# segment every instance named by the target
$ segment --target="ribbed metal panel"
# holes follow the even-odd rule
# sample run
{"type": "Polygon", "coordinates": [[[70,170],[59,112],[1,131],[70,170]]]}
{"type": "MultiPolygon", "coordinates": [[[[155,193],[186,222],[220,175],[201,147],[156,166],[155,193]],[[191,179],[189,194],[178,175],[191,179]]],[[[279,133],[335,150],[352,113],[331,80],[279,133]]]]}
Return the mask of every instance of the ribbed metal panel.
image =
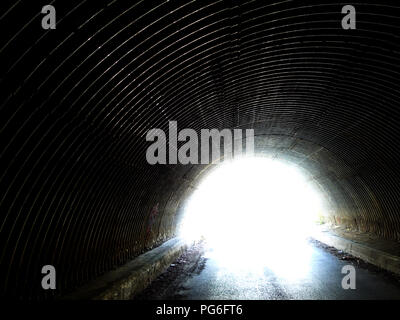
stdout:
{"type": "Polygon", "coordinates": [[[399,144],[400,7],[398,1],[351,1],[357,11],[357,30],[341,29],[342,3],[329,1],[118,1],[114,0],[78,1],[51,1],[57,11],[57,30],[42,30],[41,23],[43,1],[1,1],[0,22],[1,37],[0,48],[1,83],[0,100],[1,167],[0,174],[0,241],[1,287],[2,295],[48,299],[53,293],[44,292],[40,286],[40,269],[45,264],[54,264],[58,275],[58,293],[63,293],[121,264],[174,235],[179,204],[186,196],[203,166],[149,166],[145,158],[147,130],[156,127],[167,129],[169,120],[177,120],[179,128],[256,128],[257,139],[277,138],[276,145],[259,151],[275,152],[308,168],[336,202],[336,221],[392,238],[400,239],[398,151],[399,144]],[[285,139],[291,139],[292,150],[285,147],[285,139]]]}

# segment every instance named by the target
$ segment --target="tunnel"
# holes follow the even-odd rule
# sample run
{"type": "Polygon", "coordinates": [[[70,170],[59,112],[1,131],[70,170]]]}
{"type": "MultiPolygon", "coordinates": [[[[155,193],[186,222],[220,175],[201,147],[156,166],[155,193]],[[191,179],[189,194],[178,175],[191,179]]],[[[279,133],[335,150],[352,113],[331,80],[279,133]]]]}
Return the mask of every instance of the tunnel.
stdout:
{"type": "Polygon", "coordinates": [[[301,168],[314,183],[320,187],[329,203],[329,209],[324,217],[327,223],[389,241],[400,242],[400,176],[398,168],[400,100],[400,5],[395,1],[350,1],[356,10],[356,29],[343,29],[343,3],[334,1],[250,1],[218,0],[184,1],[173,0],[135,1],[98,0],[94,1],[20,1],[2,1],[0,16],[1,113],[0,234],[1,293],[3,297],[33,300],[53,299],[68,293],[176,237],[186,202],[215,165],[171,163],[149,164],[145,155],[150,143],[145,137],[150,129],[158,128],[168,132],[169,121],[176,121],[178,129],[190,128],[199,133],[203,129],[254,129],[254,153],[288,162],[301,168]],[[43,290],[40,286],[43,265],[53,265],[57,271],[57,290],[43,290]],[[43,29],[41,22],[45,15],[41,10],[48,4],[56,9],[56,28],[43,29]]]}

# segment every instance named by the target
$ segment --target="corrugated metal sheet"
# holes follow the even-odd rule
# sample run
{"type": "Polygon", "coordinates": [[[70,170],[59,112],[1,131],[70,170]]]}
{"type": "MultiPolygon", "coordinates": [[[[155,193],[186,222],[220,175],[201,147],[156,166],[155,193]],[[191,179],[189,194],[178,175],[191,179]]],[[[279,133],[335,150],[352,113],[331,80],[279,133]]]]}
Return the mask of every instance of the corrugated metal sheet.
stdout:
{"type": "Polygon", "coordinates": [[[0,176],[0,237],[1,289],[3,295],[23,297],[48,298],[54,293],[44,292],[40,286],[40,269],[43,264],[54,264],[58,273],[58,293],[63,293],[123,263],[175,234],[175,213],[181,197],[201,168],[189,170],[187,166],[149,166],[145,158],[147,130],[156,127],[166,129],[170,120],[177,120],[180,128],[255,128],[259,137],[287,137],[316,147],[320,152],[305,153],[298,162],[315,170],[338,204],[336,215],[349,225],[355,225],[388,237],[400,239],[398,151],[399,139],[400,8],[396,1],[351,1],[357,10],[357,30],[341,29],[341,3],[328,1],[78,1],[51,1],[57,11],[57,30],[42,30],[41,23],[43,1],[1,1],[0,24],[1,35],[0,52],[1,80],[0,103],[1,165],[0,176]]]}

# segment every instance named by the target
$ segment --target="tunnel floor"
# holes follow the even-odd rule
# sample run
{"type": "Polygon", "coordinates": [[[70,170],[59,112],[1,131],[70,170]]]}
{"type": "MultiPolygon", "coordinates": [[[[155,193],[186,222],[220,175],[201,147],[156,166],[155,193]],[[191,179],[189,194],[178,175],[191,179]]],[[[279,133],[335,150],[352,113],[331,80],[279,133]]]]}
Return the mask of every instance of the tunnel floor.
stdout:
{"type": "MultiPolygon", "coordinates": [[[[189,248],[162,274],[147,288],[140,294],[136,296],[133,300],[157,300],[161,299],[172,300],[217,300],[221,299],[246,300],[308,300],[389,299],[400,299],[400,279],[391,273],[371,265],[359,259],[321,243],[313,239],[308,239],[307,244],[311,252],[308,271],[301,276],[293,278],[283,276],[264,265],[262,272],[233,272],[220,265],[213,255],[213,249],[207,246],[205,242],[197,243],[189,248]],[[356,289],[343,289],[341,283],[345,275],[341,273],[342,267],[349,264],[354,266],[356,271],[356,289]]],[[[293,260],[291,268],[297,268],[299,261],[293,260]]],[[[285,255],[291,255],[291,252],[284,252],[285,255]]]]}

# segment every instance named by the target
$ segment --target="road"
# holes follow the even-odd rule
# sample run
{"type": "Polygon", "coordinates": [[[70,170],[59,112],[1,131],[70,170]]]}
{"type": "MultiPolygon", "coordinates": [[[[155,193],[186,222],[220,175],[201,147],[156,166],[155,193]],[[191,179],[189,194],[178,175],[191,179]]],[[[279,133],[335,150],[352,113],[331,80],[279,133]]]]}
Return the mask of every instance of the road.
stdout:
{"type": "MultiPolygon", "coordinates": [[[[246,257],[244,263],[238,263],[223,256],[216,250],[207,246],[199,245],[192,247],[175,262],[140,295],[136,299],[197,299],[201,300],[216,299],[251,300],[308,299],[339,299],[343,300],[352,299],[400,299],[400,281],[386,272],[382,271],[332,248],[327,247],[315,241],[306,241],[303,248],[295,246],[292,251],[288,248],[276,255],[268,259],[253,259],[246,257]],[[342,289],[342,280],[344,276],[341,269],[346,265],[353,265],[356,272],[356,289],[342,289]]],[[[266,252],[260,252],[258,256],[267,256],[266,252]]]]}

